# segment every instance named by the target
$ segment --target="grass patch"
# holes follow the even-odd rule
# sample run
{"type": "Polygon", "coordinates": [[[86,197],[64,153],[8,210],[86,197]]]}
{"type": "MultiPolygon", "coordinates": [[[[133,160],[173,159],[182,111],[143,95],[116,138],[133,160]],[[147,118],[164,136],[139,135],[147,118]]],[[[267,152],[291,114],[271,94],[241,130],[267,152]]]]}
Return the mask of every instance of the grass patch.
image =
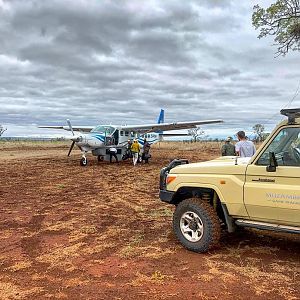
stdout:
{"type": "Polygon", "coordinates": [[[136,273],[136,278],[129,284],[136,287],[137,286],[142,286],[148,284],[163,284],[168,280],[172,279],[175,277],[172,275],[166,275],[164,274],[160,271],[157,270],[149,276],[146,275],[139,272],[136,273]]]}
{"type": "MultiPolygon", "coordinates": [[[[224,283],[236,283],[238,279],[236,278],[245,278],[242,282],[254,291],[255,295],[260,296],[264,295],[265,296],[271,293],[274,293],[286,299],[297,299],[290,296],[295,294],[294,284],[300,267],[292,268],[292,269],[284,262],[281,264],[275,264],[271,265],[272,270],[267,270],[266,266],[262,264],[262,259],[239,255],[239,263],[233,263],[229,261],[234,257],[231,257],[232,251],[227,255],[213,255],[205,260],[209,268],[208,273],[219,280],[222,279],[224,283]],[[289,275],[290,271],[294,272],[295,277],[289,275]]],[[[262,253],[266,253],[262,246],[262,253]]],[[[241,249],[241,253],[245,250],[241,249]]],[[[266,250],[270,252],[270,249],[266,250]]]]}
{"type": "Polygon", "coordinates": [[[12,266],[6,269],[11,271],[14,272],[25,269],[31,267],[32,263],[29,261],[22,261],[18,262],[12,266]]]}
{"type": "Polygon", "coordinates": [[[154,218],[167,217],[172,217],[173,215],[173,210],[168,208],[164,208],[160,209],[156,209],[149,212],[148,215],[154,218]]]}
{"type": "Polygon", "coordinates": [[[140,245],[144,239],[145,237],[143,233],[137,233],[124,248],[123,247],[119,253],[119,254],[121,257],[126,258],[134,257],[138,255],[140,251],[140,245]]]}
{"type": "Polygon", "coordinates": [[[48,264],[52,267],[56,267],[57,266],[61,267],[63,265],[67,267],[68,264],[68,268],[70,271],[70,262],[72,258],[75,258],[81,255],[81,250],[85,245],[86,244],[81,242],[74,245],[61,247],[58,247],[52,251],[48,253],[41,255],[37,257],[37,261],[48,264]]]}

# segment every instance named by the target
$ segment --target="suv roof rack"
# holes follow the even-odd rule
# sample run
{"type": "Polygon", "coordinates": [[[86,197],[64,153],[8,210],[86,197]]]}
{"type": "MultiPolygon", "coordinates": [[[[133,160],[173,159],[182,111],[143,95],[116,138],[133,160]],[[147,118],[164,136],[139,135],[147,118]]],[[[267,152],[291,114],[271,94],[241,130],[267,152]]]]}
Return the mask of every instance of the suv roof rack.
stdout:
{"type": "Polygon", "coordinates": [[[283,109],[279,112],[283,115],[287,116],[288,118],[288,123],[291,124],[295,123],[295,119],[299,117],[300,117],[300,108],[296,108],[294,109],[283,109]]]}

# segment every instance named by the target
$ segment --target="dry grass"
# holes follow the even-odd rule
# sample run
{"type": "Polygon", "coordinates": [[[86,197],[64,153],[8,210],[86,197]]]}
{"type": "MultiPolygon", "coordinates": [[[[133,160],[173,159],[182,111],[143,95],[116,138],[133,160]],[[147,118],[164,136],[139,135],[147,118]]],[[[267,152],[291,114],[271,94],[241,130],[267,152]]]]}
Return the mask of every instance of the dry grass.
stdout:
{"type": "Polygon", "coordinates": [[[32,266],[32,262],[28,260],[23,260],[25,261],[21,261],[17,262],[12,266],[6,269],[11,271],[14,272],[19,271],[24,269],[29,268],[32,266]]]}
{"type": "Polygon", "coordinates": [[[172,279],[175,277],[172,275],[166,275],[161,272],[162,271],[155,270],[150,276],[143,274],[139,272],[136,273],[136,278],[129,284],[132,286],[142,286],[150,284],[163,284],[167,281],[172,279]]]}
{"type": "Polygon", "coordinates": [[[206,151],[217,150],[219,151],[223,143],[224,142],[217,142],[201,141],[193,143],[184,141],[172,142],[174,141],[162,141],[152,146],[154,150],[155,149],[159,149],[176,150],[195,151],[193,150],[202,151],[206,151]]]}
{"type": "MultiPolygon", "coordinates": [[[[298,280],[300,268],[299,265],[287,264],[282,262],[282,264],[276,263],[268,267],[263,264],[262,259],[255,257],[247,257],[244,253],[245,251],[241,249],[240,251],[235,253],[234,257],[230,251],[227,255],[221,254],[213,255],[206,259],[206,263],[209,269],[208,273],[215,278],[222,281],[227,284],[230,283],[236,283],[240,282],[240,278],[244,278],[243,283],[255,292],[256,296],[265,295],[272,293],[276,293],[285,299],[296,299],[294,295],[296,291],[293,284],[298,280]],[[230,262],[234,260],[238,258],[239,263],[230,262]],[[292,277],[291,274],[295,274],[292,277]]],[[[264,251],[264,246],[260,247],[257,247],[258,253],[270,253],[264,251]]],[[[203,279],[202,274],[197,277],[203,279]]],[[[211,280],[214,278],[208,277],[205,278],[211,280]]]]}
{"type": "Polygon", "coordinates": [[[39,287],[36,287],[24,290],[20,289],[20,287],[13,283],[9,282],[0,282],[0,299],[10,300],[34,299],[34,295],[35,295],[40,293],[43,292],[43,288],[39,287]]]}
{"type": "Polygon", "coordinates": [[[13,149],[24,149],[41,148],[45,149],[50,148],[58,148],[56,147],[64,148],[69,146],[71,142],[67,141],[55,141],[57,140],[49,141],[29,141],[31,140],[25,141],[11,141],[3,139],[0,139],[0,149],[4,150],[13,149]]]}
{"type": "Polygon", "coordinates": [[[81,255],[81,250],[85,245],[86,244],[81,242],[73,245],[67,246],[63,248],[59,246],[55,249],[51,250],[47,253],[43,254],[38,257],[37,256],[37,261],[49,264],[50,267],[62,266],[69,267],[71,263],[69,258],[75,258],[81,255]]]}

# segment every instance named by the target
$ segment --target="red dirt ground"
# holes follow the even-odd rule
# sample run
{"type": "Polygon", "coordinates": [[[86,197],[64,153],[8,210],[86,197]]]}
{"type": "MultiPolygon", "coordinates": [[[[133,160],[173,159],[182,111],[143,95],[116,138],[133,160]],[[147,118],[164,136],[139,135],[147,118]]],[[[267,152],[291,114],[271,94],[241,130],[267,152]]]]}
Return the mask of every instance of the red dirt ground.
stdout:
{"type": "Polygon", "coordinates": [[[192,161],[199,161],[218,156],[218,148],[207,151],[183,151],[154,148],[152,152],[153,158],[149,165],[140,165],[134,168],[129,161],[118,164],[98,163],[91,157],[89,167],[79,167],[79,152],[74,151],[71,158],[66,158],[67,148],[64,144],[48,148],[29,146],[15,146],[2,148],[0,162],[0,240],[0,299],[205,299],[300,299],[299,276],[300,272],[299,245],[299,236],[251,230],[243,230],[233,234],[223,233],[219,247],[206,254],[198,254],[187,251],[176,239],[172,231],[172,217],[173,207],[159,201],[158,194],[159,170],[173,157],[188,158],[192,161]]]}

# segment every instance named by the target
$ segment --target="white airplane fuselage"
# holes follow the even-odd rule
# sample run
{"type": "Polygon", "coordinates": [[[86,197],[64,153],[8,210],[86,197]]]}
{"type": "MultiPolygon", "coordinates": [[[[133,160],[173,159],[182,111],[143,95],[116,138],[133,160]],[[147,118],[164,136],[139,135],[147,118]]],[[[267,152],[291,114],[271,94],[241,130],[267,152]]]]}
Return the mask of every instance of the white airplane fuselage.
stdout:
{"type": "Polygon", "coordinates": [[[127,148],[128,144],[128,140],[137,139],[142,149],[144,142],[145,137],[150,145],[151,145],[159,141],[160,138],[159,133],[148,133],[142,134],[132,131],[125,131],[120,129],[116,126],[96,126],[92,131],[88,133],[84,133],[80,132],[71,137],[71,140],[81,149],[84,159],[87,152],[91,151],[93,155],[100,157],[103,160],[109,160],[108,149],[113,146],[118,150],[117,154],[121,159],[127,148]]]}

